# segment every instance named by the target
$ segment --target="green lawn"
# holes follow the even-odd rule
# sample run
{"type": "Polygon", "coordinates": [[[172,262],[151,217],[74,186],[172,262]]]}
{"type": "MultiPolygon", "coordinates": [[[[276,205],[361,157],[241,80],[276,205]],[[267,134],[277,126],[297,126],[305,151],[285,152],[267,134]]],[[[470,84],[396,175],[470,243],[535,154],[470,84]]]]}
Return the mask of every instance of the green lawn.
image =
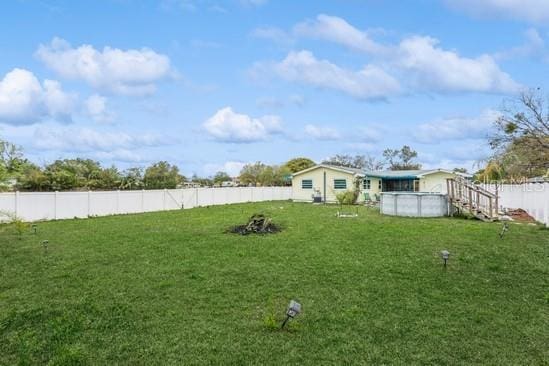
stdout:
{"type": "Polygon", "coordinates": [[[303,365],[340,364],[417,364],[548,365],[549,359],[549,231],[536,226],[513,225],[503,241],[497,236],[502,225],[462,219],[413,219],[382,216],[373,209],[359,207],[359,218],[335,218],[337,207],[271,202],[223,206],[178,211],[39,223],[37,236],[28,231],[19,240],[10,227],[0,226],[0,364],[118,364],[145,365],[240,364],[303,365]],[[254,212],[266,212],[285,228],[281,233],[265,236],[242,236],[224,233],[224,227],[243,223],[254,212]],[[290,298],[300,300],[304,310],[285,331],[273,329],[273,316],[279,325],[290,298]],[[439,254],[442,249],[449,249],[451,256],[448,268],[444,271],[439,254]],[[50,240],[47,255],[39,241],[50,240]]]}

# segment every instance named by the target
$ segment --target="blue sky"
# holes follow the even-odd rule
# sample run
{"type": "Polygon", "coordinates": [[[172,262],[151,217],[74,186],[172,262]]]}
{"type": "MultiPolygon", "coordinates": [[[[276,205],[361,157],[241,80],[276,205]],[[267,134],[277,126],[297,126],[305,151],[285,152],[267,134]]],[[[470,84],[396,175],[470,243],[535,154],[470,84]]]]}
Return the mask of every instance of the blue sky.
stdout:
{"type": "Polygon", "coordinates": [[[473,167],[489,153],[484,139],[503,102],[527,87],[548,88],[549,54],[549,2],[545,0],[371,0],[301,1],[247,0],[81,1],[2,1],[0,17],[0,136],[22,146],[28,158],[43,165],[58,158],[87,157],[123,168],[164,160],[177,164],[185,175],[210,175],[221,169],[235,175],[243,164],[259,160],[274,165],[297,156],[305,156],[317,161],[338,153],[380,155],[383,149],[409,145],[419,152],[419,160],[426,167],[473,167]]]}

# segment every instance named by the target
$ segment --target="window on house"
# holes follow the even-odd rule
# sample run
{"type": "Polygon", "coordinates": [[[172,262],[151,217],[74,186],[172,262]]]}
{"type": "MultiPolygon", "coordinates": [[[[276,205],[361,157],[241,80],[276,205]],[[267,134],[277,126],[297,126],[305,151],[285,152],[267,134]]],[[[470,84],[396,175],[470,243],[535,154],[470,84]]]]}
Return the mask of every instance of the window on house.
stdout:
{"type": "Polygon", "coordinates": [[[313,187],[313,181],[309,179],[305,179],[301,181],[302,189],[312,189],[313,187]]]}
{"type": "Polygon", "coordinates": [[[364,180],[363,183],[363,189],[366,190],[370,190],[371,188],[371,182],[368,178],[368,180],[364,180]]]}
{"type": "Polygon", "coordinates": [[[378,190],[381,191],[382,189],[382,182],[381,178],[378,182],[378,190]]]}
{"type": "Polygon", "coordinates": [[[346,179],[334,179],[334,189],[346,189],[347,187],[347,183],[346,179]]]}

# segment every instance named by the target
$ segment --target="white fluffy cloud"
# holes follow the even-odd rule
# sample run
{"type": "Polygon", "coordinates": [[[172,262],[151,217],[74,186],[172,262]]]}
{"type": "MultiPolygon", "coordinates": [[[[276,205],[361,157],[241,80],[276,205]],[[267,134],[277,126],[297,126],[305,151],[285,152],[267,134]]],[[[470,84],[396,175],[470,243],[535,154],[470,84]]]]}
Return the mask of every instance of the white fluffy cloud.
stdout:
{"type": "Polygon", "coordinates": [[[367,32],[362,31],[354,27],[343,19],[338,17],[321,14],[314,20],[299,23],[294,27],[293,32],[297,37],[304,37],[330,41],[344,45],[349,48],[371,53],[379,53],[385,51],[385,47],[371,39],[367,32]]]}
{"type": "Polygon", "coordinates": [[[170,76],[171,72],[170,59],[165,55],[159,54],[149,48],[123,50],[106,46],[101,52],[90,45],[84,45],[74,48],[65,40],[58,38],[54,38],[49,45],[40,45],[35,55],[50,68],[64,78],[84,81],[93,87],[110,91],[114,93],[128,95],[141,95],[153,93],[156,89],[156,82],[170,76]]]}
{"type": "Polygon", "coordinates": [[[318,126],[309,124],[305,126],[305,133],[310,137],[317,140],[323,140],[327,141],[334,140],[340,140],[341,136],[337,129],[330,127],[322,126],[318,126]]]}
{"type": "Polygon", "coordinates": [[[415,36],[404,40],[400,43],[398,57],[394,62],[399,67],[403,69],[412,76],[411,82],[416,90],[447,92],[463,92],[467,91],[480,92],[500,92],[504,93],[517,91],[520,86],[506,73],[502,71],[491,56],[483,55],[476,58],[468,58],[459,56],[456,52],[442,49],[438,47],[438,40],[430,37],[415,36]]]}
{"type": "Polygon", "coordinates": [[[213,139],[224,142],[243,143],[247,143],[265,140],[270,136],[274,134],[278,134],[282,132],[281,123],[279,117],[270,115],[265,116],[258,118],[254,118],[247,115],[234,112],[231,107],[226,107],[219,110],[203,124],[203,128],[213,139]]]}
{"type": "Polygon", "coordinates": [[[114,118],[114,114],[109,111],[107,104],[107,98],[100,95],[94,94],[86,99],[85,104],[86,111],[89,116],[94,120],[98,122],[112,122],[114,118]]]}
{"type": "Polygon", "coordinates": [[[414,129],[413,136],[416,141],[423,143],[439,143],[451,140],[480,139],[485,138],[492,129],[494,121],[500,116],[499,112],[492,110],[486,110],[476,117],[467,117],[449,118],[421,124],[414,129]]]}
{"type": "Polygon", "coordinates": [[[311,52],[303,50],[298,52],[290,52],[285,59],[278,63],[272,64],[273,71],[280,77],[289,81],[302,83],[325,89],[334,89],[360,99],[378,99],[398,93],[400,90],[399,82],[380,67],[372,65],[368,65],[358,71],[348,70],[340,67],[326,60],[318,60],[311,52]]]}
{"type": "Polygon", "coordinates": [[[89,128],[71,127],[47,124],[38,126],[35,130],[33,136],[33,147],[40,150],[53,150],[69,152],[106,152],[111,153],[122,150],[132,150],[144,147],[153,147],[167,145],[175,143],[174,139],[170,137],[162,135],[147,133],[138,135],[134,135],[123,132],[105,132],[96,130],[89,128]]]}
{"type": "MultiPolygon", "coordinates": [[[[270,65],[279,76],[289,81],[300,82],[323,88],[335,89],[361,99],[371,99],[382,98],[403,92],[428,92],[451,93],[471,92],[492,93],[512,93],[517,91],[520,85],[512,79],[510,75],[501,70],[494,57],[486,54],[475,57],[464,57],[456,51],[442,48],[437,39],[425,36],[413,36],[405,38],[400,43],[384,45],[373,40],[368,31],[359,30],[343,19],[335,16],[319,15],[315,20],[299,23],[293,28],[292,37],[318,39],[343,45],[348,48],[368,54],[372,59],[360,72],[345,69],[326,60],[317,60],[310,51],[290,52],[283,61],[270,65]]],[[[271,32],[263,35],[278,39],[286,33],[278,29],[275,33],[271,32]]],[[[539,48],[540,39],[530,32],[530,42],[536,42],[539,48]]]]}
{"type": "Polygon", "coordinates": [[[63,91],[59,82],[52,80],[45,80],[42,84],[31,71],[16,68],[6,74],[0,82],[0,122],[3,123],[19,125],[36,123],[48,119],[55,119],[61,121],[70,121],[75,102],[76,97],[63,91]]]}
{"type": "Polygon", "coordinates": [[[524,20],[532,22],[544,22],[549,21],[549,2],[546,0],[446,0],[446,3],[452,7],[473,15],[496,17],[501,17],[524,20]]]}

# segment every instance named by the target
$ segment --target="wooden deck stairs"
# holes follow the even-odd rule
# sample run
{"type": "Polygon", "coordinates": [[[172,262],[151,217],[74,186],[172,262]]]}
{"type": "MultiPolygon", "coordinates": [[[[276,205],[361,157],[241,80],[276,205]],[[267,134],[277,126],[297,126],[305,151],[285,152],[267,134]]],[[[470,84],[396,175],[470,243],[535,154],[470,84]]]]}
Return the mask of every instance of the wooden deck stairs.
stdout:
{"type": "Polygon", "coordinates": [[[483,221],[489,221],[487,222],[498,220],[498,196],[495,194],[461,177],[457,177],[453,178],[447,179],[447,189],[449,200],[452,206],[460,212],[466,212],[483,221]]]}

